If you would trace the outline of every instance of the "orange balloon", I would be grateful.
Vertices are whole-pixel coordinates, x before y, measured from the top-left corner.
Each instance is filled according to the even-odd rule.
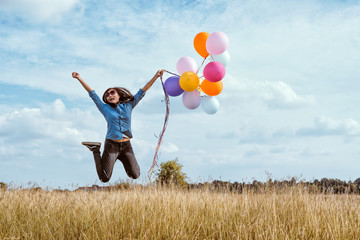
[[[222,81],[215,82],[211,82],[205,79],[204,79],[201,84],[201,88],[205,94],[209,95],[210,96],[215,96],[219,94],[220,94],[223,89],[223,85]]]
[[[209,54],[206,49],[206,43],[208,36],[209,38],[210,33],[205,32],[201,32],[197,34],[194,39],[194,47],[196,51],[197,51],[199,55],[205,58],[209,56]]]

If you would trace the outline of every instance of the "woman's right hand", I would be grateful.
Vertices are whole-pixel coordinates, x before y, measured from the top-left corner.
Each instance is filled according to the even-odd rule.
[[[79,73],[75,72],[73,72],[72,75],[72,77],[78,79],[81,84],[85,89],[85,90],[89,92],[92,91],[92,90],[88,84],[81,78]]]
[[[79,79],[80,78],[80,74],[76,72],[73,72],[72,75],[73,78]]]

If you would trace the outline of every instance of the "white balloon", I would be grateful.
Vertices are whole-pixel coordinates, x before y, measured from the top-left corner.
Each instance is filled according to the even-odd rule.
[[[230,60],[230,55],[228,51],[224,51],[222,54],[216,55],[211,55],[211,57],[215,60],[213,61],[217,61],[223,64],[224,68],[225,67],[229,64]]]
[[[204,96],[201,100],[201,106],[204,111],[209,114],[214,114],[219,110],[220,106],[219,102],[215,97],[211,96]]]

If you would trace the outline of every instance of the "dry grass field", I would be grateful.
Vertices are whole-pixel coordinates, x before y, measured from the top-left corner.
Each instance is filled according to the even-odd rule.
[[[251,191],[245,191],[241,194],[226,192],[216,192],[202,189],[188,190],[160,187],[136,187],[114,191],[71,191],[65,192],[36,190],[0,190],[0,239],[158,239],[360,239],[360,196],[348,194],[339,195],[329,194],[310,194],[297,187],[290,187],[282,192],[271,190],[255,193]]]

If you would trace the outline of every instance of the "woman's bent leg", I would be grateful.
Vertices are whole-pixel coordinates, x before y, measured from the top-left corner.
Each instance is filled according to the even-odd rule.
[[[100,155],[100,151],[94,151],[93,153],[97,172],[99,179],[103,182],[108,182],[110,179],[112,175],[114,165],[117,158],[119,154],[119,146],[114,142],[110,140],[106,140],[102,157]]]
[[[130,142],[131,141],[121,142],[121,151],[119,156],[119,160],[123,163],[125,170],[128,176],[134,179],[137,179],[140,175],[140,168],[134,154],[133,149]]]

